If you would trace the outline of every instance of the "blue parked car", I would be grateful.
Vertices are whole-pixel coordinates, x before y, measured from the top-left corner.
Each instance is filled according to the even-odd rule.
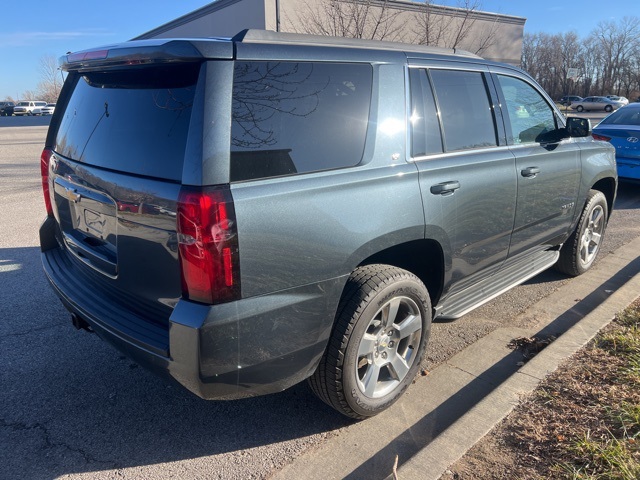
[[[633,103],[621,108],[604,119],[600,123],[597,127],[593,129],[593,135],[594,139],[608,141],[616,148],[617,171],[620,178],[638,180],[640,180],[640,103]]]

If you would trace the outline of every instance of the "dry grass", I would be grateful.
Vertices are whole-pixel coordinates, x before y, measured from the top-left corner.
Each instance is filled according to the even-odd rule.
[[[528,399],[524,401],[498,426],[445,474],[443,478],[466,479],[539,479],[640,480],[640,299],[623,312],[589,344],[546,380]]]

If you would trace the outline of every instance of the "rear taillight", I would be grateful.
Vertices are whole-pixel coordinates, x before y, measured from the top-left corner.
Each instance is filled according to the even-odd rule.
[[[42,185],[46,210],[48,215],[51,216],[53,215],[52,203],[51,202],[49,184],[49,167],[50,161],[53,151],[45,148],[41,155],[41,171]]]
[[[605,136],[593,133],[592,132],[592,136],[594,140],[605,141],[609,141],[612,139],[609,137]]]
[[[177,211],[177,224],[183,296],[188,299],[209,304],[220,303],[240,298],[238,243],[235,213],[231,193],[227,186],[222,187],[183,187],[180,192]]]

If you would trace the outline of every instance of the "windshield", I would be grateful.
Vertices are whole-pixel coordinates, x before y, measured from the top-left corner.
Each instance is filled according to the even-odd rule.
[[[63,113],[56,137],[54,150],[67,158],[97,166],[152,177],[175,180],[181,180],[185,149],[199,65],[194,64],[186,66],[158,67],[78,74],[70,80],[76,84],[68,104],[62,107]]]

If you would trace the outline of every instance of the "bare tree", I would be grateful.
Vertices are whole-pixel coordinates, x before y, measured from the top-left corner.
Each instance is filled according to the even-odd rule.
[[[416,20],[416,25],[413,30],[415,37],[414,42],[419,44],[437,46],[448,48],[463,48],[479,55],[494,45],[498,26],[496,20],[487,25],[479,23],[475,14],[481,9],[481,2],[477,0],[459,0],[456,8],[447,8],[434,4],[432,0],[428,0],[420,4],[419,10]]]
[[[31,90],[27,90],[22,93],[22,94],[20,98],[21,101],[33,101],[38,99],[38,97],[37,93]]]
[[[558,57],[557,62],[558,73],[557,78],[557,83],[555,86],[557,92],[565,94],[573,94],[576,80],[568,78],[569,69],[578,67],[580,55],[582,48],[577,33],[573,31],[557,36],[557,53]]]
[[[482,26],[479,31],[476,37],[476,41],[473,46],[474,47],[467,46],[463,47],[479,55],[483,55],[484,52],[494,46],[496,43],[498,28],[499,28],[497,20],[495,20],[488,26]]]
[[[424,4],[421,8],[416,21],[416,26],[413,30],[417,44],[438,46],[442,45],[445,40],[447,29],[447,23],[444,16],[438,13],[438,7],[433,5],[432,0],[426,0]]]
[[[307,2],[303,11],[298,14],[298,21],[293,23],[295,30],[299,33],[379,40],[402,41],[405,35],[403,25],[398,19],[402,11],[391,7],[389,0],[326,0],[321,2],[311,1]]]
[[[52,55],[46,55],[40,58],[40,65],[39,70],[40,76],[40,80],[37,91],[38,95],[41,99],[50,103],[55,103],[59,95],[63,83],[63,79],[59,70],[56,57]]]
[[[637,55],[640,48],[640,20],[636,17],[625,17],[618,26],[613,22],[600,22],[592,35],[599,47],[602,54],[603,65],[602,76],[602,86],[603,91],[612,93],[619,92],[621,87],[620,78],[622,71],[626,64],[630,61],[632,56]]]
[[[297,19],[289,19],[294,30],[300,33],[381,40],[400,41],[418,44],[467,49],[474,53],[481,54],[493,45],[498,27],[497,22],[478,22],[477,13],[481,5],[480,0],[459,0],[456,8],[437,6],[430,0],[423,2],[408,2],[404,4],[389,0],[308,0],[302,12],[297,14]],[[416,20],[409,22],[409,15]],[[407,24],[414,24],[408,29]]]
[[[602,67],[602,58],[600,50],[593,38],[589,37],[583,43],[578,67],[580,72],[580,82],[578,82],[576,93],[582,96],[587,96],[598,93],[602,93],[599,89]]]

